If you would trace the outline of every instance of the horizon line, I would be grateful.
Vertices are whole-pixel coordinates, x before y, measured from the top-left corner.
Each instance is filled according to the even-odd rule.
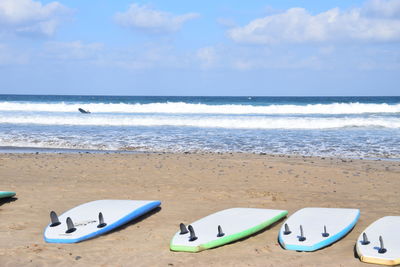
[[[96,97],[400,97],[400,95],[126,95],[96,94],[84,94],[80,95],[74,94],[18,94],[0,93],[0,96],[73,96]]]

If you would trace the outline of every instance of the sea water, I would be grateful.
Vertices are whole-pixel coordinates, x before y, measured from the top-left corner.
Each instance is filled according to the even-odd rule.
[[[8,149],[22,147],[37,148],[115,151],[162,152],[241,152],[296,155],[400,159],[400,97],[228,97],[128,96],[64,96],[0,95],[0,147]],[[90,114],[79,113],[78,108],[89,110]]]

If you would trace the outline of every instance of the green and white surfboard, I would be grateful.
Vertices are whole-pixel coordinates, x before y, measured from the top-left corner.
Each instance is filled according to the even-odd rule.
[[[7,191],[0,191],[0,198],[6,198],[15,196],[16,194],[15,192]]]
[[[232,208],[217,212],[192,223],[187,227],[183,224],[180,225],[180,230],[174,236],[170,244],[170,249],[173,251],[196,252],[220,246],[251,235],[265,228],[286,216],[288,212],[284,210],[261,209],[251,208]]]

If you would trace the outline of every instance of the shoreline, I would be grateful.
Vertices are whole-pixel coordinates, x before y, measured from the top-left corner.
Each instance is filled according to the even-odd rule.
[[[171,152],[169,151],[152,151],[130,150],[110,150],[88,149],[57,148],[35,147],[22,147],[4,146],[0,146],[0,155],[3,154],[59,154],[102,154],[106,155],[111,154],[171,154],[184,155],[188,154],[199,155],[222,155],[226,154],[229,155],[233,154],[248,155],[257,155],[271,157],[313,158],[322,159],[332,159],[355,160],[380,161],[399,162],[400,158],[367,158],[338,156],[310,155],[288,154],[273,154],[262,152],[222,152],[200,151]]]
[[[288,156],[284,157],[253,154],[175,154],[170,153],[116,154],[15,154],[0,154],[0,189],[18,192],[15,201],[0,204],[0,232],[2,239],[0,246],[0,262],[5,265],[61,265],[74,264],[80,266],[94,265],[131,266],[243,266],[366,266],[354,256],[353,249],[357,238],[369,224],[381,217],[389,215],[399,215],[400,164],[396,162],[303,157]],[[190,223],[219,210],[235,207],[264,208],[289,210],[289,216],[299,209],[312,206],[327,207],[358,208],[361,212],[361,217],[353,230],[340,241],[324,249],[310,253],[300,253],[282,249],[277,241],[277,234],[283,221],[248,238],[224,246],[194,254],[169,251],[169,243],[181,222]],[[50,210],[61,213],[83,203],[99,199],[153,199],[162,201],[160,210],[142,220],[132,222],[108,234],[76,244],[50,244],[43,241],[43,230],[48,223]]]

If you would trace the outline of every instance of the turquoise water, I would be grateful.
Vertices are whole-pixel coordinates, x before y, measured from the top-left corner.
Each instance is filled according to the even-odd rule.
[[[59,149],[144,151],[159,152],[206,152],[244,152],[303,155],[399,159],[400,155],[400,97],[208,97],[100,96],[50,96],[0,95],[0,146],[10,148],[25,147]],[[89,110],[92,114],[81,114],[77,108]]]

